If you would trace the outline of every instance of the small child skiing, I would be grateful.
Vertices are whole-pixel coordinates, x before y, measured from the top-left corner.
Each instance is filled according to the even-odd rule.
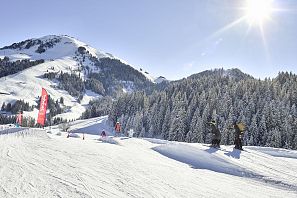
[[[105,139],[106,137],[106,133],[103,129],[101,133],[101,138]]]

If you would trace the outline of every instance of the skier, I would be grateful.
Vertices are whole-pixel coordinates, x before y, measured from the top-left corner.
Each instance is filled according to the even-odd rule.
[[[101,138],[105,138],[106,136],[106,134],[104,130],[102,130],[101,134]]]
[[[233,124],[234,133],[235,131],[234,138],[234,142],[235,146],[234,148],[236,149],[243,150],[242,146],[242,142],[244,127],[243,123],[238,123],[238,125],[235,121]]]
[[[218,148],[220,148],[221,134],[219,130],[216,125],[216,122],[213,120],[210,122],[209,123],[211,127],[212,138],[212,142],[211,147]]]
[[[115,126],[115,136],[118,136],[121,132],[121,126],[119,122],[117,122]]]
[[[21,127],[22,125],[23,115],[21,111],[18,113],[18,115],[16,119],[16,127]]]

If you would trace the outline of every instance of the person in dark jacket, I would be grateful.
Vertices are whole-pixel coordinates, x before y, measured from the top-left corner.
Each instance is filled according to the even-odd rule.
[[[106,133],[103,129],[101,133],[101,138],[105,138],[106,137]]]
[[[243,150],[242,145],[243,131],[241,130],[240,129],[239,125],[235,122],[234,124],[233,122],[234,133],[235,131],[234,138],[235,149]]]
[[[209,123],[211,128],[212,138],[212,143],[211,147],[218,148],[220,148],[221,134],[217,126],[216,127],[216,123],[214,120]]]

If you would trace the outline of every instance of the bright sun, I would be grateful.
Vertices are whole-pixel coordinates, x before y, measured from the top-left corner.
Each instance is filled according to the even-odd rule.
[[[246,16],[245,16],[249,24],[252,25],[256,24],[259,25],[263,25],[264,22],[268,19],[269,19],[271,14],[273,10],[272,3],[273,0],[246,0],[246,6],[245,8],[246,12]]]

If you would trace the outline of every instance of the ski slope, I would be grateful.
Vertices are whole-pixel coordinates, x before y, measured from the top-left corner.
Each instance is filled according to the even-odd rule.
[[[245,151],[233,150],[232,146],[224,146],[219,150],[211,148],[207,145],[182,143],[153,139],[145,139],[118,137],[108,137],[113,139],[113,143],[98,140],[98,136],[94,131],[107,128],[106,117],[80,121],[75,121],[69,130],[79,132],[75,138],[66,138],[66,133],[58,133],[58,128],[53,128],[47,132],[41,129],[3,129],[0,136],[0,197],[169,197],[292,197],[297,197],[297,152],[283,149],[252,147],[244,147]],[[81,132],[90,133],[86,135],[83,141]],[[112,131],[107,130],[111,136]]]
[[[87,89],[80,103],[77,98],[70,95],[66,90],[62,90],[58,88],[59,82],[50,80],[43,78],[44,74],[49,72],[60,73],[75,73],[81,76],[82,80],[88,78],[84,72],[78,72],[81,68],[82,65],[89,68],[94,72],[100,72],[100,71],[89,58],[83,58],[77,54],[78,48],[83,46],[93,57],[100,58],[104,58],[119,59],[112,55],[98,50],[72,37],[65,35],[58,36],[54,35],[50,35],[35,39],[31,39],[33,42],[38,40],[44,42],[44,43],[57,40],[57,41],[52,48],[47,48],[44,53],[37,53],[38,44],[33,45],[28,49],[25,47],[26,43],[20,47],[15,49],[0,49],[0,58],[3,59],[6,55],[12,61],[27,59],[32,60],[38,60],[43,59],[45,62],[41,64],[28,68],[17,73],[0,78],[0,93],[2,93],[0,99],[0,104],[7,103],[13,103],[17,100],[23,100],[31,105],[36,105],[36,102],[41,93],[42,88],[47,89],[48,93],[54,100],[59,100],[62,96],[64,99],[64,104],[68,111],[58,115],[56,117],[66,118],[69,120],[74,120],[79,118],[88,106],[90,101],[103,97]],[[36,119],[37,117],[37,109],[32,112],[25,112],[23,116],[30,116]],[[133,82],[129,82],[125,88],[124,92],[132,92]],[[149,80],[153,82],[153,78],[143,72],[143,75]]]
[[[61,36],[50,35],[38,39],[44,42],[50,41],[54,39],[60,39],[60,41],[54,45],[54,47],[46,50],[46,52],[40,54],[36,52],[37,46],[33,46],[28,49],[23,48],[21,49],[4,49],[0,50],[0,58],[4,58],[4,55],[9,57],[10,61],[15,61],[25,59],[36,60],[45,59],[44,63],[29,68],[12,75],[7,76],[0,78],[1,83],[0,86],[0,92],[8,94],[6,95],[1,95],[0,99],[0,103],[13,103],[17,100],[23,100],[31,105],[36,105],[36,101],[38,100],[37,96],[40,96],[42,88],[45,88],[54,100],[59,100],[62,96],[64,99],[64,104],[69,110],[65,113],[59,115],[56,117],[63,117],[70,120],[79,118],[86,108],[90,100],[99,99],[97,98],[103,97],[91,91],[87,90],[80,104],[77,99],[69,94],[66,90],[57,89],[58,82],[54,82],[45,78],[42,78],[45,73],[52,72],[64,72],[71,73],[75,71],[79,68],[79,61],[74,58],[78,47],[82,46],[86,48],[94,57],[101,58],[107,57],[114,58],[110,55],[95,49],[78,40],[66,35]],[[30,112],[25,112],[24,116],[30,116],[36,119],[37,117],[37,110]],[[81,73],[82,77],[85,74]]]

